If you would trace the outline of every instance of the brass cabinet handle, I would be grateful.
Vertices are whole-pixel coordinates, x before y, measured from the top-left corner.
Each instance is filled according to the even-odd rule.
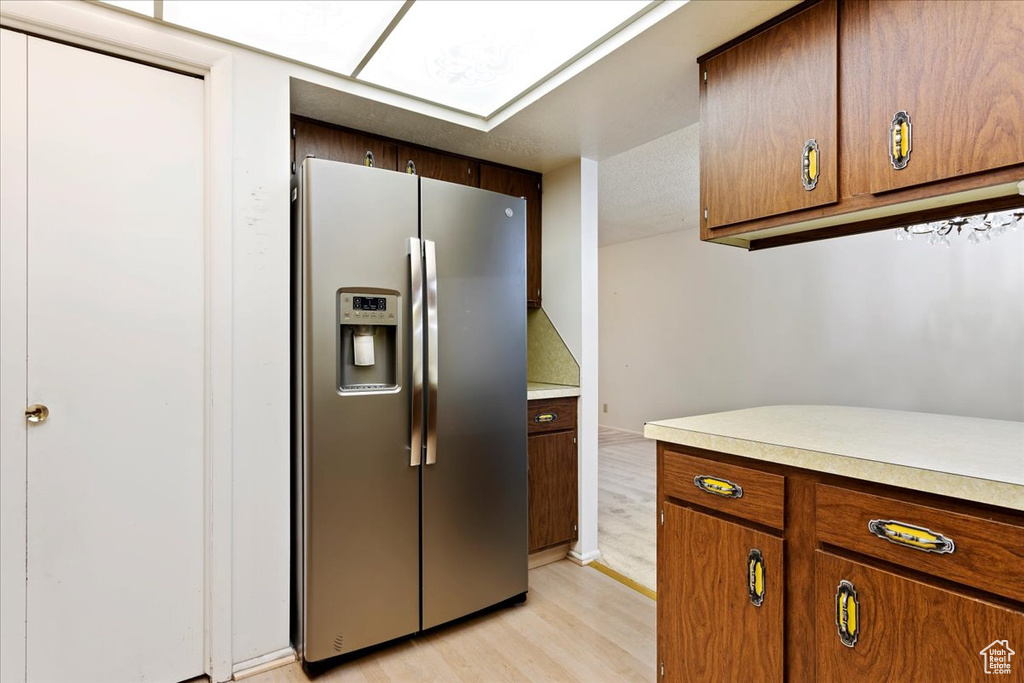
[[[366,150],[364,157],[364,165],[368,167],[375,167],[375,156],[371,150]]]
[[[893,520],[882,520],[876,519],[868,522],[868,530],[875,535],[894,544],[926,552],[942,554],[952,553],[956,550],[953,540],[940,533],[918,526]]]
[[[802,156],[802,180],[803,188],[808,191],[815,189],[818,179],[820,171],[820,152],[816,139],[811,138],[805,143]]]
[[[763,603],[765,592],[765,569],[764,562],[761,551],[755,548],[750,550],[747,561],[747,572],[748,592],[751,603],[756,607],[760,607]]]
[[[731,498],[740,498],[743,494],[743,490],[741,486],[726,479],[709,475],[697,475],[693,480],[696,487],[705,492],[722,497]]]
[[[843,645],[852,648],[856,645],[859,636],[860,624],[859,600],[854,585],[845,579],[840,581],[836,595],[836,623],[838,635]]]
[[[902,110],[895,113],[891,122],[889,140],[889,154],[892,165],[895,170],[903,170],[909,162],[912,146],[911,122],[908,112]]]
[[[532,420],[536,423],[541,424],[549,423],[555,421],[558,417],[557,413],[549,412],[545,413],[540,413],[534,416]]]
[[[28,422],[33,423],[40,423],[44,422],[48,419],[49,413],[48,407],[42,404],[32,404],[25,409],[25,416]]]

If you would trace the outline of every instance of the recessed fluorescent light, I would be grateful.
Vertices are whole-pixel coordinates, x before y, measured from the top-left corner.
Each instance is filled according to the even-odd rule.
[[[162,17],[165,21],[345,75],[350,74],[377,40],[403,5],[402,0],[349,0],[342,2],[302,0],[164,0]]]
[[[410,9],[359,75],[361,80],[460,110],[483,116],[491,114],[554,72],[585,50],[647,8],[648,0],[603,0],[599,2],[582,2],[575,0],[493,0],[473,2],[446,0],[418,0]]]

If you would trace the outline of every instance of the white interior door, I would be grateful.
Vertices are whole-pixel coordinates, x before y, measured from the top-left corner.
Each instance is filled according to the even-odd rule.
[[[201,80],[39,39],[28,38],[27,402],[47,405],[49,420],[27,427],[27,680],[32,681],[176,681],[204,672],[204,164],[204,88]]]

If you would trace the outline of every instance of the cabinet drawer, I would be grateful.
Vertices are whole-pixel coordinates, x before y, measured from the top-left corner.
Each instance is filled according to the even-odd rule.
[[[1024,527],[991,520],[984,517],[920,505],[818,483],[816,487],[816,531],[818,540],[824,542],[1017,600],[1024,600]]]
[[[576,398],[571,396],[566,398],[546,399],[533,400],[528,402],[528,434],[536,433],[576,429]]]
[[[663,472],[664,492],[666,496],[677,498],[734,515],[781,530],[784,524],[784,503],[785,477],[747,468],[683,454],[666,449],[664,453]]]

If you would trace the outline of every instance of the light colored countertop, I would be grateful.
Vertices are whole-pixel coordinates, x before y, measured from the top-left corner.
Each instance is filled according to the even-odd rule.
[[[647,438],[942,495],[1024,511],[1024,422],[1007,421],[852,407],[806,405],[802,406],[770,406],[646,423],[643,433]]]
[[[527,386],[528,400],[576,396],[580,396],[580,388],[576,386],[535,382],[528,382]]]

